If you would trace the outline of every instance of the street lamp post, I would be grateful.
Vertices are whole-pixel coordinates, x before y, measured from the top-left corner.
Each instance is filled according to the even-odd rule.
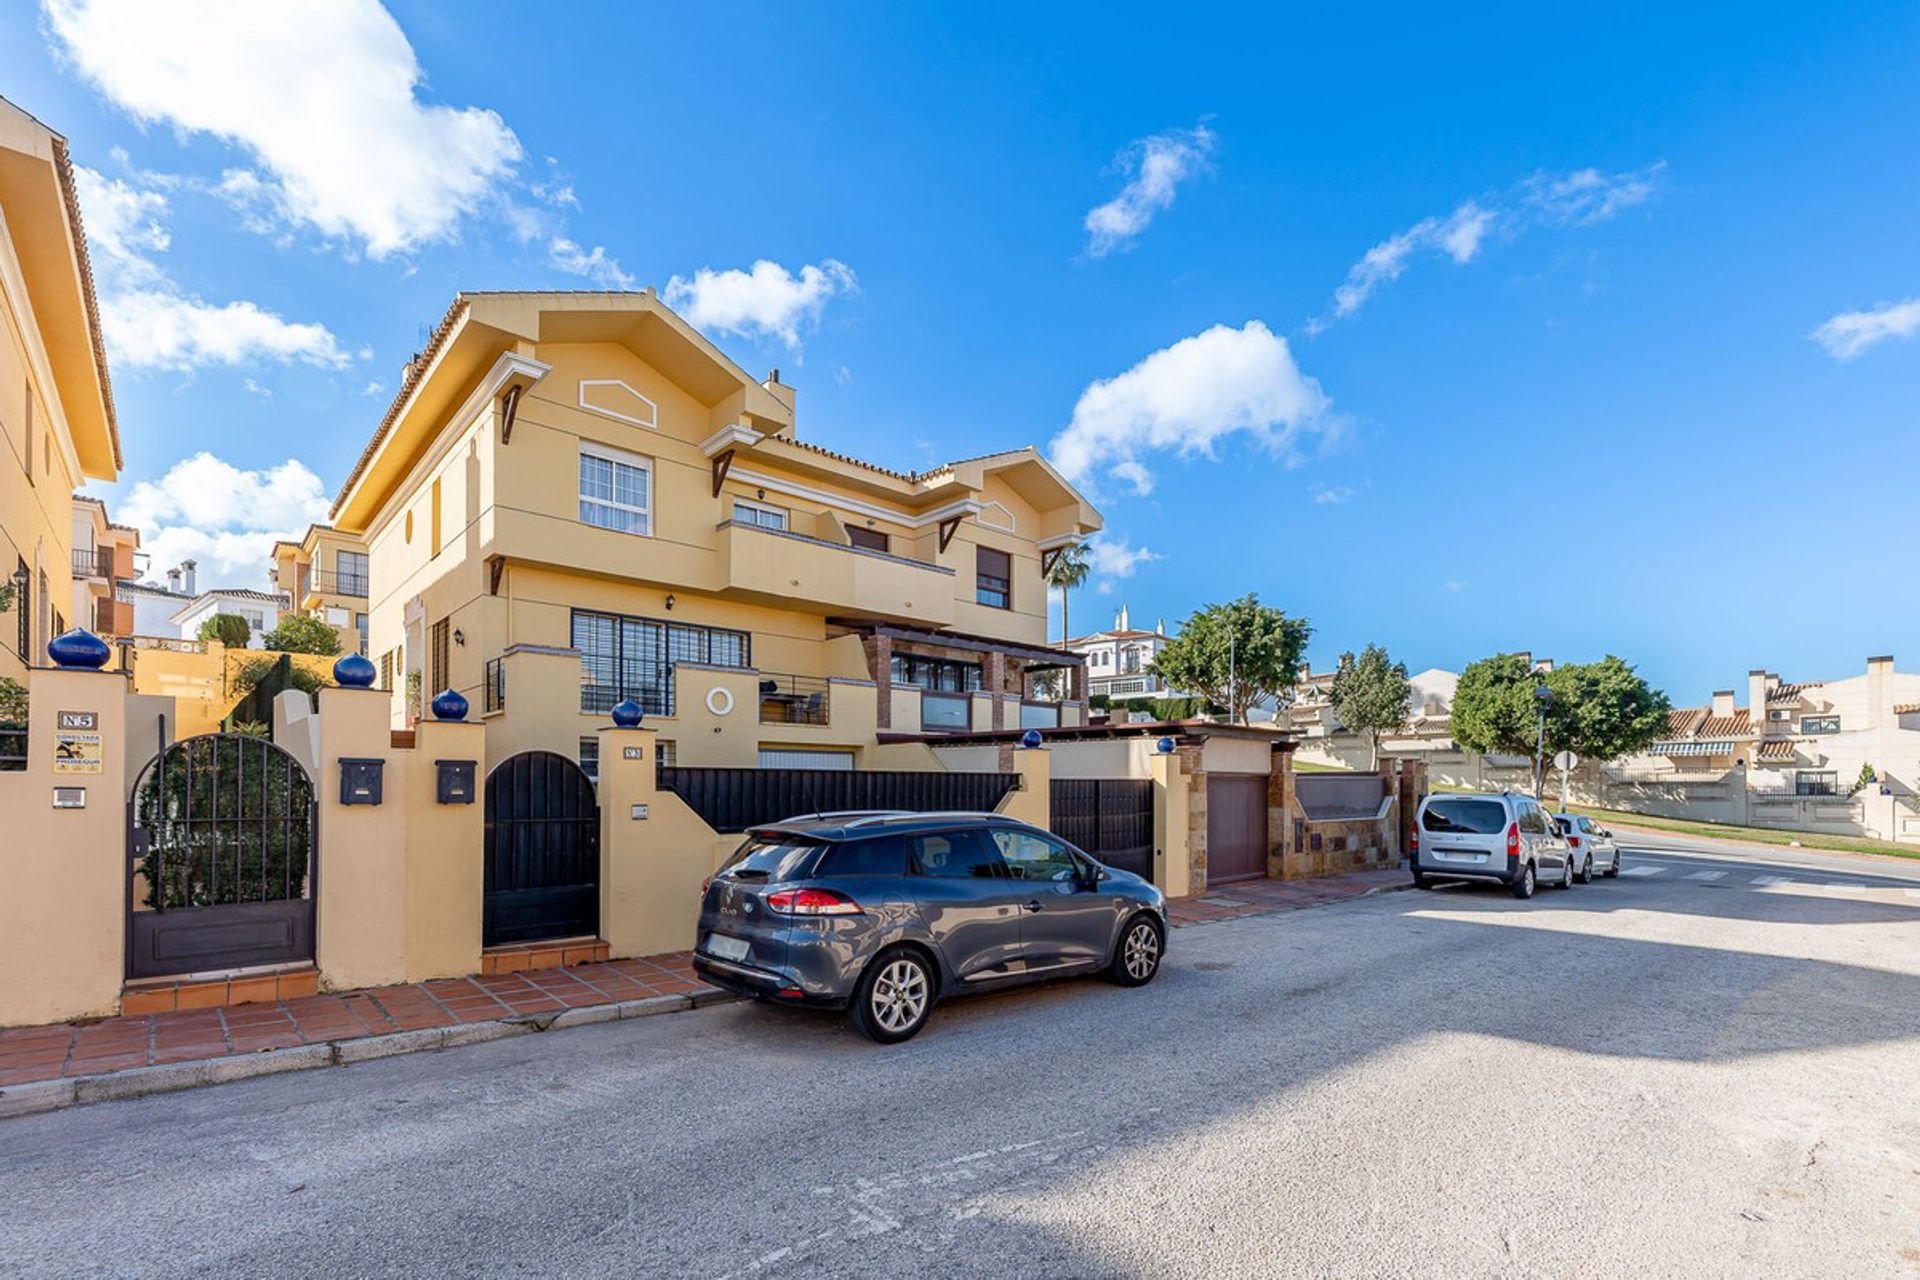
[[[1535,689],[1534,696],[1538,710],[1538,730],[1534,779],[1536,800],[1542,796],[1544,784],[1544,739],[1545,719],[1553,697],[1552,691],[1543,683]]]

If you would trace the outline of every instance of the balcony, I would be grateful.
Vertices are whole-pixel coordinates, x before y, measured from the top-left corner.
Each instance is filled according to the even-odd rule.
[[[366,598],[369,593],[368,575],[361,573],[342,574],[337,571],[316,571],[311,574],[307,589],[308,595],[331,595],[343,597]]]
[[[72,552],[72,576],[83,578],[111,580],[115,577],[113,551],[109,548],[74,548]]]
[[[949,626],[955,618],[953,570],[894,555],[728,520],[718,525],[722,591],[733,596],[825,614],[896,620],[927,626]]]
[[[759,720],[761,724],[828,725],[830,721],[831,698],[829,681],[815,677],[762,673],[759,682]]]

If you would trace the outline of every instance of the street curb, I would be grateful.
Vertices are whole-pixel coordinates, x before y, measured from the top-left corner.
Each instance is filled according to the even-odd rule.
[[[669,994],[530,1015],[511,1015],[493,1020],[323,1042],[233,1056],[133,1068],[95,1075],[58,1079],[0,1088],[0,1120],[40,1114],[95,1102],[140,1097],[263,1076],[371,1061],[407,1054],[457,1048],[545,1032],[684,1011],[739,1001],[741,997],[714,989],[690,994]]]

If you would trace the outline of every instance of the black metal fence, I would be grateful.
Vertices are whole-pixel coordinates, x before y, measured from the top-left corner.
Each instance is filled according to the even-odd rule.
[[[317,570],[311,574],[310,588],[314,593],[354,597],[367,597],[369,593],[369,576],[364,573]]]
[[[869,810],[901,810],[919,812],[992,812],[1019,781],[1018,774],[678,767],[659,769],[659,787],[680,796],[716,832],[738,832],[760,825],[813,814]]]
[[[1121,779],[1054,779],[1050,785],[1051,830],[1104,863],[1152,879],[1153,829],[1153,783],[1149,780]]]

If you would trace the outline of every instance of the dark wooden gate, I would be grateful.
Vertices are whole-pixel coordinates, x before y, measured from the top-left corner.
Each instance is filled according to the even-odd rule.
[[[312,778],[295,758],[264,737],[210,733],[164,747],[138,774],[129,801],[129,923],[126,973],[130,979],[313,960],[317,814]]]
[[[529,751],[511,757],[492,770],[485,783],[483,946],[597,934],[599,926],[598,874],[600,869],[599,814],[593,785],[575,761],[553,752]]]
[[[1103,863],[1153,879],[1153,783],[1149,780],[1123,779],[1054,779],[1050,789],[1052,831]]]
[[[734,832],[809,814],[857,811],[968,812],[991,813],[1019,782],[1019,774],[918,771],[866,771],[692,767],[669,767],[658,770],[659,789],[675,793],[717,832]]]
[[[1266,774],[1214,774],[1208,775],[1207,881],[1209,885],[1267,875],[1267,795],[1269,780]]]

